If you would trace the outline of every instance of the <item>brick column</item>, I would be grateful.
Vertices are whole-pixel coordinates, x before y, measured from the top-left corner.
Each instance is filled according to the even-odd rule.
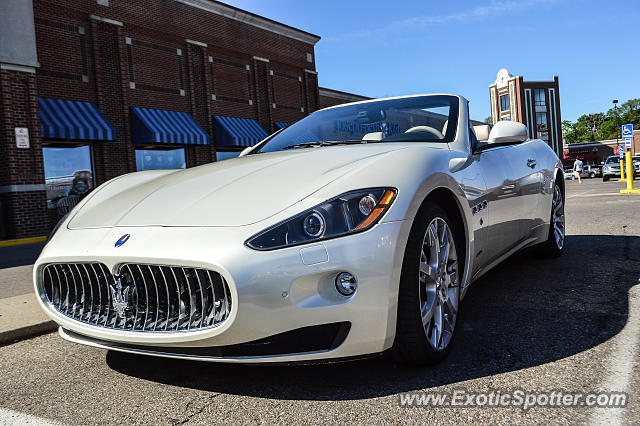
[[[273,99],[271,93],[268,75],[268,68],[269,60],[263,58],[253,57],[253,70],[255,93],[257,117],[260,124],[267,132],[271,133],[273,125],[272,120]]]
[[[3,64],[0,68],[0,126],[1,130],[0,147],[0,195],[2,223],[0,227],[0,239],[5,238],[11,239],[47,235],[50,226],[46,201],[46,197],[40,126],[35,68]],[[30,148],[16,148],[15,127],[25,127],[29,130]]]
[[[319,94],[317,72],[310,70],[304,69],[304,78],[305,110],[305,114],[310,114],[318,109],[318,104]]]
[[[191,114],[199,125],[209,134],[210,143],[213,145],[212,121],[210,90],[210,84],[207,77],[206,67],[208,60],[206,53],[207,44],[189,40],[187,40],[186,47],[186,55],[188,79],[187,80],[187,93],[189,97]],[[194,145],[189,147],[189,166],[195,166],[211,162],[215,157],[215,147],[199,146]]]
[[[116,130],[116,140],[98,142],[93,145],[96,180],[97,185],[117,176],[136,170],[134,148],[131,139],[130,116],[127,93],[129,83],[127,76],[128,65],[125,52],[125,41],[123,36],[122,23],[92,15],[91,20],[91,34],[94,54],[96,94],[98,108],[114,126]]]

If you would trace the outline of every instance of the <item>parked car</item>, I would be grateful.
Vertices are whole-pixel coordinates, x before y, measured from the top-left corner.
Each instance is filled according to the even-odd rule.
[[[124,175],[107,182],[83,199],[58,225],[34,266],[34,284],[43,310],[60,325],[59,334],[70,341],[112,350],[199,360],[247,363],[301,362],[347,359],[391,351],[403,363],[428,364],[444,358],[456,333],[460,303],[471,283],[515,252],[533,245],[543,257],[560,257],[565,243],[564,178],[556,153],[541,139],[529,140],[524,124],[501,120],[492,128],[470,124],[467,99],[456,95],[422,95],[365,101],[332,107],[315,112],[245,151],[237,158],[183,170],[152,170]]]
[[[565,167],[564,170],[564,176],[565,180],[576,180],[577,178],[576,174],[573,171],[573,167]],[[583,167],[583,171],[579,174],[581,178],[587,178],[589,177],[589,173]]]
[[[590,178],[602,177],[602,166],[600,165],[587,165],[585,166],[584,167],[584,173]]]
[[[603,167],[602,175],[603,181],[608,181],[612,177],[621,177],[620,166],[620,156],[616,155],[608,157],[605,161]],[[634,175],[634,179],[640,174],[640,162],[633,161]]]
[[[564,170],[564,179],[567,180],[575,180],[576,178],[575,174],[573,172],[573,168],[571,167],[565,167]]]

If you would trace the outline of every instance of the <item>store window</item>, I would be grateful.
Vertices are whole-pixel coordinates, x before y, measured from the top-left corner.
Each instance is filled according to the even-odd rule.
[[[135,150],[137,171],[167,169],[177,169],[186,168],[186,156],[184,148],[157,148],[138,149]]]
[[[45,145],[43,149],[43,157],[47,198],[47,205],[52,217],[60,218],[67,213],[94,188],[93,170],[91,156],[91,145],[76,145],[72,146],[60,145]]]
[[[505,111],[509,110],[509,95],[507,94],[505,94],[500,96],[500,109],[501,111]]]
[[[535,103],[536,106],[546,106],[545,93],[545,89],[534,89]]]
[[[546,131],[547,129],[547,117],[546,112],[536,112],[536,116],[537,130],[542,131]]]

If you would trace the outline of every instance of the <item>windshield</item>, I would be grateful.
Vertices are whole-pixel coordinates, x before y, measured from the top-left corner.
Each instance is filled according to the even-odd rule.
[[[353,144],[377,142],[432,142],[445,143],[454,141],[458,117],[458,98],[450,95],[426,95],[414,97],[384,100],[347,105],[318,111],[290,126],[273,137],[258,152],[269,152],[287,149],[304,148],[340,144]]]
[[[606,164],[619,164],[620,162],[620,158],[617,156],[611,156],[613,157],[608,157],[606,161]]]

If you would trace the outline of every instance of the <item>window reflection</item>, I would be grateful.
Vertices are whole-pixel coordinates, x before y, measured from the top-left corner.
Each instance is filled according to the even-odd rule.
[[[91,150],[89,145],[81,146],[43,146],[43,157],[47,198],[47,205],[52,216],[60,218],[67,213],[94,188],[93,172],[91,158]]]
[[[171,148],[169,149],[136,149],[136,161],[137,171],[167,169],[175,169],[186,168],[186,163],[185,148]]]

